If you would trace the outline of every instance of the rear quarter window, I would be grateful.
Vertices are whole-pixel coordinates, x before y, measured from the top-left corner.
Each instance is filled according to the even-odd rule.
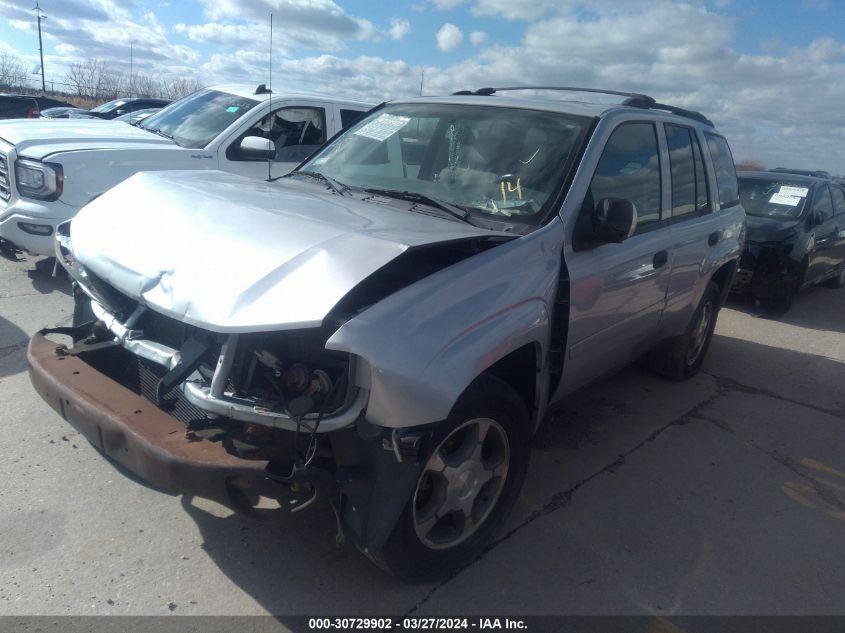
[[[724,209],[735,205],[739,203],[738,185],[735,166],[729,146],[725,138],[716,134],[705,132],[705,136],[713,165],[717,183],[719,202],[718,209]]]

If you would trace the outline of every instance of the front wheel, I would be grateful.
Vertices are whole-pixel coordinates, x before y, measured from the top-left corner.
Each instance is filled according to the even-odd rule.
[[[529,417],[524,403],[510,386],[495,377],[484,375],[475,381],[458,401],[448,419],[446,432],[436,440],[421,469],[414,491],[385,546],[372,558],[390,572],[410,580],[426,580],[444,576],[470,562],[479,555],[497,527],[501,525],[517,498],[523,483],[529,459]]]
[[[823,283],[824,286],[836,289],[840,288],[845,287],[845,260],[840,265],[839,270],[837,276]]]
[[[712,338],[721,304],[721,290],[714,282],[709,282],[702,298],[684,334],[664,342],[652,351],[646,359],[650,368],[657,373],[674,380],[685,380],[695,375],[700,369]]]

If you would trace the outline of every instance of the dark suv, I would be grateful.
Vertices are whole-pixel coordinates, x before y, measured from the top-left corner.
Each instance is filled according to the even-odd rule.
[[[38,118],[42,110],[54,107],[72,107],[71,104],[58,100],[41,96],[10,94],[0,94],[0,119],[27,118]]]
[[[437,577],[475,557],[507,515],[525,480],[532,434],[551,409],[580,387],[645,355],[653,369],[674,380],[687,379],[700,369],[741,252],[745,226],[729,144],[704,116],[631,93],[618,105],[565,101],[526,89],[486,90],[383,104],[343,131],[288,176],[269,183],[220,172],[158,172],[137,174],[95,199],[56,232],[57,256],[77,283],[75,328],[40,332],[29,345],[32,382],[45,400],[98,448],[163,491],[209,497],[245,512],[263,512],[254,506],[262,495],[299,509],[320,493],[333,502],[346,536],[379,565],[406,577]],[[77,340],[72,349],[49,341],[45,335],[61,333]]]
[[[739,195],[747,214],[748,238],[734,286],[734,291],[746,294],[768,314],[777,315],[787,312],[800,289],[816,284],[837,288],[845,287],[845,193],[842,186],[817,172],[781,169],[765,172],[742,172],[739,176]]]

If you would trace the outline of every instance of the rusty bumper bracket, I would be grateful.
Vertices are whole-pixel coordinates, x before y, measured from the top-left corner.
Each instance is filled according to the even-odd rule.
[[[187,494],[212,499],[238,510],[244,509],[232,499],[233,482],[254,481],[258,483],[281,479],[277,476],[266,472],[267,461],[242,459],[227,452],[221,444],[187,434],[184,424],[161,410],[147,400],[94,369],[79,357],[67,354],[67,348],[49,340],[43,335],[47,332],[66,334],[75,328],[56,328],[37,333],[30,341],[27,352],[32,384],[45,401],[103,453],[159,490],[171,494]]]

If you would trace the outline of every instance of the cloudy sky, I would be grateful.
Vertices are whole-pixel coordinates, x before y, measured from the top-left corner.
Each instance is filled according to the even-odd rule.
[[[117,70],[128,72],[130,42],[133,47],[135,69],[160,77],[191,77],[208,84],[226,81],[265,82],[268,76],[269,14],[274,14],[273,87],[344,94],[375,101],[418,94],[424,71],[424,94],[443,94],[459,89],[501,85],[573,85],[645,92],[663,101],[703,111],[729,136],[737,160],[756,159],[771,167],[782,165],[845,172],[845,2],[837,0],[694,0],[689,2],[654,0],[387,0],[39,0],[48,17],[44,24],[46,79],[61,82],[70,63],[94,57],[104,60]],[[22,56],[30,69],[37,61],[37,41],[31,0],[0,0],[0,51]]]

